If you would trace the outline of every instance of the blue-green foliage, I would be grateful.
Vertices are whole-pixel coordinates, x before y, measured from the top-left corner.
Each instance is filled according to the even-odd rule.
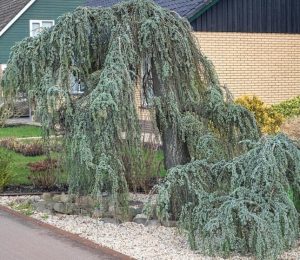
[[[188,230],[190,242],[193,248],[209,254],[228,254],[232,252],[253,253],[260,258],[274,258],[283,250],[291,246],[298,237],[298,217],[294,206],[288,198],[287,192],[291,187],[294,191],[299,192],[299,152],[286,137],[266,138],[261,139],[254,117],[249,111],[225,98],[213,66],[199,50],[188,21],[156,5],[152,1],[130,0],[110,8],[80,8],[61,17],[55,26],[34,38],[27,38],[14,47],[3,79],[3,88],[6,96],[13,95],[21,90],[26,91],[36,104],[46,138],[59,125],[64,131],[64,139],[69,176],[70,192],[78,194],[91,194],[101,199],[102,192],[108,192],[114,200],[116,213],[126,215],[128,189],[125,177],[125,166],[122,157],[124,150],[133,150],[132,167],[138,169],[142,155],[141,131],[135,99],[135,94],[141,66],[147,61],[153,75],[157,74],[158,90],[152,101],[154,118],[159,124],[159,130],[163,133],[164,129],[171,128],[178,139],[186,145],[191,162],[170,169],[167,178],[159,188],[158,215],[162,218],[179,218],[184,229]],[[82,96],[75,98],[71,92],[71,75],[85,83],[86,91]]]
[[[181,227],[189,231],[189,239],[193,248],[211,255],[221,254],[226,256],[232,252],[253,253],[260,259],[274,259],[284,250],[291,247],[299,237],[298,213],[288,194],[289,189],[300,192],[300,152],[294,144],[283,135],[273,137],[263,137],[259,142],[252,144],[252,148],[247,152],[230,160],[225,160],[215,163],[211,163],[205,159],[193,161],[189,164],[171,169],[164,184],[159,187],[159,194],[157,210],[159,216],[162,218],[179,217]]]

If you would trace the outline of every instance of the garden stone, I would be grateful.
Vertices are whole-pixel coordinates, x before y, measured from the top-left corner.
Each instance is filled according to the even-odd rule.
[[[71,203],[63,204],[65,203],[57,202],[59,203],[55,203],[53,207],[56,212],[64,214],[72,214],[74,211],[74,205]]]
[[[61,199],[61,195],[54,195],[52,199],[54,202],[62,202]]]
[[[52,211],[53,211],[55,202],[49,201],[51,202],[46,202],[46,208]]]
[[[104,216],[106,214],[102,211],[104,210],[99,209],[95,209],[92,214],[92,217],[95,218],[100,218]]]
[[[62,203],[55,203],[53,207],[55,211],[61,213],[65,213],[65,205]]]
[[[149,220],[146,222],[146,226],[149,227],[156,227],[160,226],[160,222],[157,220]]]
[[[32,203],[40,201],[41,197],[40,199],[40,196],[33,196],[29,198],[29,201]]]
[[[148,217],[144,214],[138,214],[138,216],[137,214],[133,220],[133,222],[138,223],[136,224],[141,224],[145,225],[148,219]]]
[[[51,201],[52,199],[52,194],[50,193],[43,193],[41,198],[46,201]]]
[[[93,213],[91,211],[87,209],[81,208],[80,210],[80,214],[85,216],[89,216]]]
[[[143,208],[139,206],[129,206],[129,220],[135,219],[134,218],[135,216],[142,213]]]
[[[63,192],[60,196],[60,198],[61,202],[66,203],[70,201],[69,198],[69,196],[64,193]]]
[[[33,207],[39,212],[43,212],[47,210],[49,210],[47,206],[48,206],[47,203],[48,202],[42,201],[38,201],[40,202],[33,203]]]
[[[96,202],[92,197],[88,196],[81,196],[83,197],[78,197],[75,199],[75,203],[78,205],[82,206],[86,208],[90,207],[94,207],[96,206]]]
[[[170,221],[162,221],[161,224],[166,227],[177,227],[177,221],[173,221],[169,220]]]
[[[116,219],[112,218],[102,218],[101,220],[102,222],[116,225],[120,224],[120,221]]]

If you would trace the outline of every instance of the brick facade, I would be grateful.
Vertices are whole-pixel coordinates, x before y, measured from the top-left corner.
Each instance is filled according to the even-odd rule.
[[[260,33],[232,33],[194,32],[202,51],[214,64],[221,83],[228,86],[235,98],[242,95],[257,95],[267,103],[275,103],[300,95],[300,34],[282,34]]]

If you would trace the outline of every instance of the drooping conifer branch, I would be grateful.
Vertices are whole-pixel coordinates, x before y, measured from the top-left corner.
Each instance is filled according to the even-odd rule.
[[[169,170],[168,177],[159,190],[158,211],[161,218],[172,217],[181,219],[183,227],[189,231],[192,247],[209,253],[230,252],[254,252],[260,257],[267,256],[273,257],[293,243],[298,235],[298,217],[294,207],[287,197],[289,187],[299,193],[299,165],[294,161],[299,159],[299,151],[287,140],[281,137],[259,141],[259,133],[253,115],[244,108],[224,99],[224,95],[212,65],[199,50],[188,22],[177,14],[163,9],[151,1],[131,0],[109,8],[80,8],[61,17],[55,26],[34,38],[27,38],[13,48],[2,85],[7,96],[25,90],[36,104],[46,137],[58,124],[63,129],[69,175],[70,192],[77,194],[90,194],[101,197],[102,192],[109,192],[114,199],[116,211],[122,211],[126,216],[127,195],[128,189],[124,175],[125,167],[121,157],[125,148],[135,149],[133,161],[138,169],[141,153],[141,131],[135,97],[139,69],[146,64],[149,69],[149,83],[142,87],[153,89],[143,92],[155,94],[148,97],[154,105],[155,115],[153,119],[162,136],[166,165]],[[79,79],[85,86],[85,93],[76,99],[72,94],[72,78]],[[272,230],[272,237],[267,232],[267,227]]]

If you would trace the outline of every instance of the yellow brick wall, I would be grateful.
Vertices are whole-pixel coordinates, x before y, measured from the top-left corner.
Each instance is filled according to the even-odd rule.
[[[221,84],[227,85],[236,98],[241,95],[256,95],[260,97],[267,103],[276,103],[295,96],[300,95],[300,35],[284,34],[242,33],[228,33],[194,32],[202,51],[214,64],[220,80]]]

